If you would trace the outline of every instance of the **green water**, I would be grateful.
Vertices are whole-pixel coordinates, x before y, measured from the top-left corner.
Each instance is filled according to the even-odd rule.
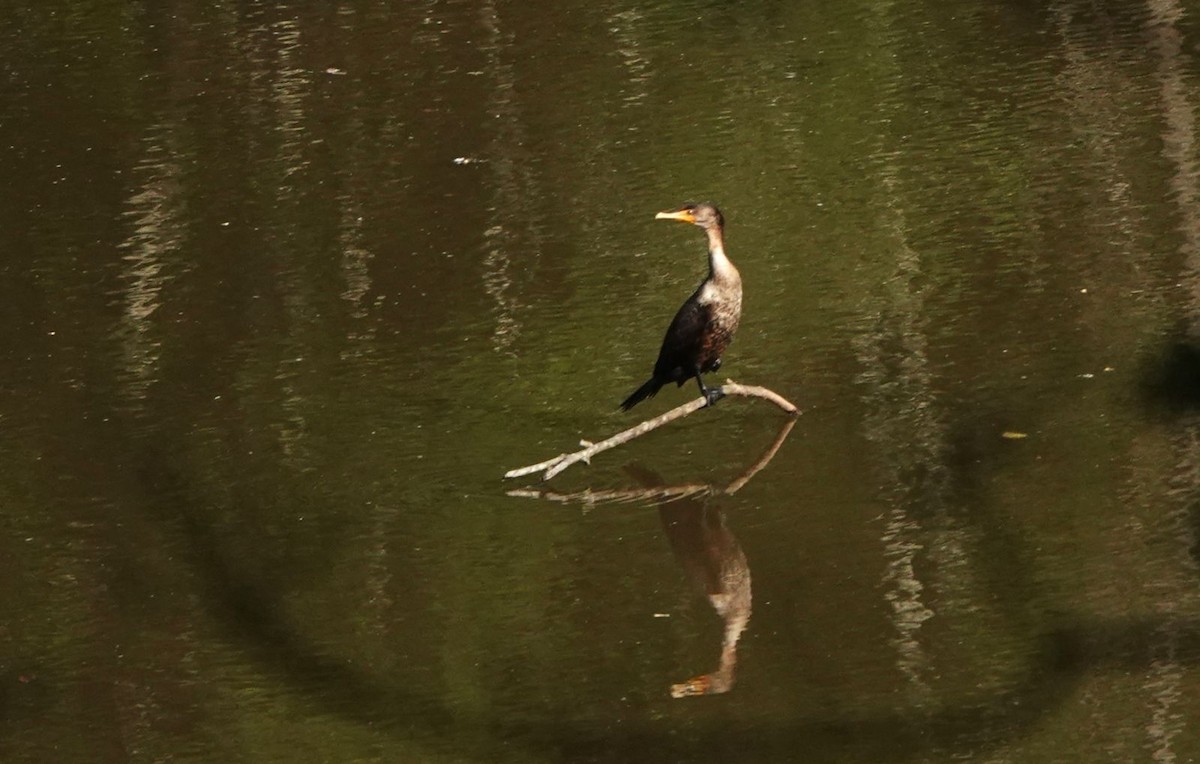
[[[57,1],[0,7],[0,529],[0,760],[18,762],[230,761],[609,762],[1182,762],[1200,759],[1200,178],[1200,8],[1185,2],[677,2],[131,3]],[[705,271],[703,235],[653,214],[701,198],[722,205],[729,253],[745,279],[745,315],[719,377],[770,387],[802,407],[795,425],[768,403],[732,398],[542,483],[502,473],[604,437],[692,398],[695,387],[671,388],[625,415],[616,405],[648,376],[667,321]],[[671,687],[724,665],[728,693],[672,698]],[[711,489],[662,506],[631,491],[700,483]],[[735,493],[721,492],[776,445],[775,457]]]

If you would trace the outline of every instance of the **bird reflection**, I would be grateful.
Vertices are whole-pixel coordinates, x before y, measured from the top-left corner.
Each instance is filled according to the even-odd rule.
[[[750,569],[740,544],[725,523],[724,513],[708,501],[690,498],[659,506],[659,514],[668,542],[691,584],[707,599],[724,623],[724,628],[719,665],[712,673],[700,675],[671,686],[670,693],[676,698],[698,695],[725,693],[731,689],[735,681],[736,645],[750,618],[752,598]],[[655,474],[647,472],[637,476],[642,483],[662,483]]]
[[[558,502],[591,504],[615,502],[646,501],[657,503],[662,525],[670,545],[691,584],[705,596],[724,623],[719,663],[715,670],[672,685],[669,692],[673,698],[726,693],[734,686],[737,642],[749,623],[752,601],[750,568],[741,546],[726,524],[724,514],[708,500],[711,496],[731,494],[739,490],[771,461],[793,428],[796,420],[788,418],[772,443],[759,459],[728,485],[696,484],[666,486],[655,472],[631,466],[626,470],[641,484],[642,488],[566,493],[521,489],[509,491],[509,495],[545,499]]]

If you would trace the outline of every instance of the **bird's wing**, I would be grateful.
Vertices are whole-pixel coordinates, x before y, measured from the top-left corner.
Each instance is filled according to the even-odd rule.
[[[706,329],[712,318],[710,307],[699,302],[695,295],[685,302],[677,312],[668,328],[663,341],[658,360],[655,365],[655,377],[676,381],[680,378],[689,378],[694,372],[694,367],[699,357]]]

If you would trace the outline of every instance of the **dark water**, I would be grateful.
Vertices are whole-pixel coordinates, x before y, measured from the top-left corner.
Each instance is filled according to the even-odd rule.
[[[1183,762],[1200,759],[1200,162],[1200,9],[1182,2],[706,2],[585,4],[429,1],[398,3],[17,3],[0,8],[0,621],[0,761],[764,761]],[[687,401],[695,389],[669,390],[625,415],[615,405],[648,375],[666,320],[704,270],[700,232],[653,219],[654,211],[708,197],[725,209],[729,251],[746,280],[746,317],[721,375],[773,388],[804,408],[796,424],[765,403],[734,398],[540,484],[499,476]],[[708,485],[666,505],[635,496],[636,489]],[[757,466],[762,469],[732,494],[720,490]]]

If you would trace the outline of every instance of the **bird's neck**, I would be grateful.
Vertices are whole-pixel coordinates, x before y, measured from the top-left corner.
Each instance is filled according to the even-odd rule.
[[[722,232],[716,228],[711,228],[706,231],[708,237],[709,251],[709,279],[717,282],[740,281],[740,276],[736,268],[725,253]]]

